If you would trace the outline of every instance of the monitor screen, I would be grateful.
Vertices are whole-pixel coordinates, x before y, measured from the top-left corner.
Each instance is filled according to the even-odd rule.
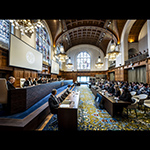
[[[51,71],[51,73],[58,74],[59,74],[59,64],[56,62],[52,60]]]
[[[43,58],[42,54],[35,49],[24,42],[15,36],[11,34],[10,37],[10,44],[9,61],[9,65],[12,66],[24,68],[30,69],[37,70],[41,71],[42,69],[42,56]]]

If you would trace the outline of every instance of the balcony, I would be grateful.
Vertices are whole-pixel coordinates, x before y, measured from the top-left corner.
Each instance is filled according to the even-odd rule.
[[[108,70],[114,69],[116,64],[116,61],[113,61],[108,68]]]
[[[146,53],[135,57],[131,58],[126,61],[125,62],[125,66],[135,63],[139,61],[141,61],[147,58],[148,56],[148,52],[146,52]]]

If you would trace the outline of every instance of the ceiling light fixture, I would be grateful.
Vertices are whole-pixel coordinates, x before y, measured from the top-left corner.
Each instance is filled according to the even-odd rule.
[[[63,44],[60,44],[59,50],[60,52],[54,56],[61,62],[65,62],[66,60],[67,58],[68,60],[68,57],[66,53],[65,54]]]
[[[71,58],[70,56],[66,65],[67,68],[70,69],[74,66],[73,65],[71,62]]]
[[[40,26],[44,27],[44,26],[41,22],[40,20],[32,20],[26,19],[28,20],[24,19],[22,20],[9,20],[12,26],[16,27],[14,28],[18,30],[19,29],[21,33],[21,35],[24,35],[24,33],[27,33],[31,35],[33,32],[34,34],[34,29],[37,29],[37,27],[42,27]]]
[[[100,57],[99,55],[97,63],[95,63],[95,66],[98,68],[102,68],[103,64],[104,65],[100,58]]]
[[[109,61],[115,61],[116,60],[116,58],[118,56],[118,54],[120,54],[119,49],[118,49],[118,45],[114,42],[114,40],[113,40],[113,34],[112,35],[111,45],[110,48],[107,54],[108,54],[108,59],[109,59]],[[113,29],[113,26],[112,26],[112,29]],[[113,25],[113,24],[112,24]]]
[[[119,55],[117,54],[121,54],[120,53],[117,48],[115,43],[113,39],[111,42],[111,44],[110,49],[107,54],[108,54],[108,57],[109,61],[115,61],[117,56]]]

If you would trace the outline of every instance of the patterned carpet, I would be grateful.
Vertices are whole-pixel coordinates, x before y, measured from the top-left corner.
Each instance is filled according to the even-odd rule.
[[[146,114],[143,113],[145,112],[141,110],[137,110],[137,113],[138,117],[136,118],[134,111],[131,111],[129,114],[128,120],[126,117],[121,117],[113,118],[109,114],[105,109],[97,109],[94,104],[94,98],[95,98],[91,91],[87,86],[88,85],[82,85],[78,87],[77,86],[75,90],[80,91],[80,99],[78,113],[78,130],[81,131],[91,131],[89,130],[96,131],[105,131],[114,130],[112,131],[118,130],[116,131],[123,130],[131,130],[133,131],[138,130],[136,131],[150,130],[150,110],[148,110]],[[53,131],[58,130],[57,117],[57,115],[53,115],[53,116],[50,120],[46,125],[43,130],[51,130]],[[124,115],[122,116],[125,116],[126,111],[124,109],[123,113]]]

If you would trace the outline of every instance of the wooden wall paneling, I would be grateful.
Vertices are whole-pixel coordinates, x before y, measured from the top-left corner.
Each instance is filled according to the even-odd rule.
[[[4,50],[0,48],[0,70],[4,70],[13,71],[13,67],[11,67],[9,66],[9,62],[8,59],[9,61],[8,57],[9,59],[8,54],[8,50]]]
[[[16,68],[14,68],[13,76],[14,76],[16,80],[14,84],[15,87],[20,87],[20,78],[24,78],[24,69]]]
[[[0,66],[8,66],[8,51],[4,50],[0,50]]]
[[[53,74],[51,74],[51,78],[57,78],[57,75]]]
[[[124,80],[127,81],[128,81],[128,70],[125,70],[124,68]]]
[[[98,71],[82,71],[78,72],[80,71],[75,71],[71,72],[61,71],[64,73],[61,73],[62,78],[69,79],[73,79],[73,83],[74,82],[77,80],[77,76],[91,76],[95,77],[96,74],[106,74],[107,71],[100,71],[102,72]]]
[[[126,81],[127,77],[127,71],[124,71],[123,67],[119,67],[115,69],[115,80],[118,81]]]
[[[146,81],[149,85],[150,83],[150,62],[149,60],[146,66]]]
[[[36,71],[31,71],[31,74],[30,74],[32,78],[37,78],[38,74]]]
[[[27,78],[31,77],[30,72],[30,70],[28,70],[24,69],[24,77]]]
[[[20,78],[27,78],[31,77],[32,78],[36,78],[38,75],[39,74],[35,71],[28,70],[19,68],[14,68],[13,75],[14,76],[16,80],[14,84],[15,87],[20,87]]]
[[[77,73],[73,72],[73,82],[77,81]]]

